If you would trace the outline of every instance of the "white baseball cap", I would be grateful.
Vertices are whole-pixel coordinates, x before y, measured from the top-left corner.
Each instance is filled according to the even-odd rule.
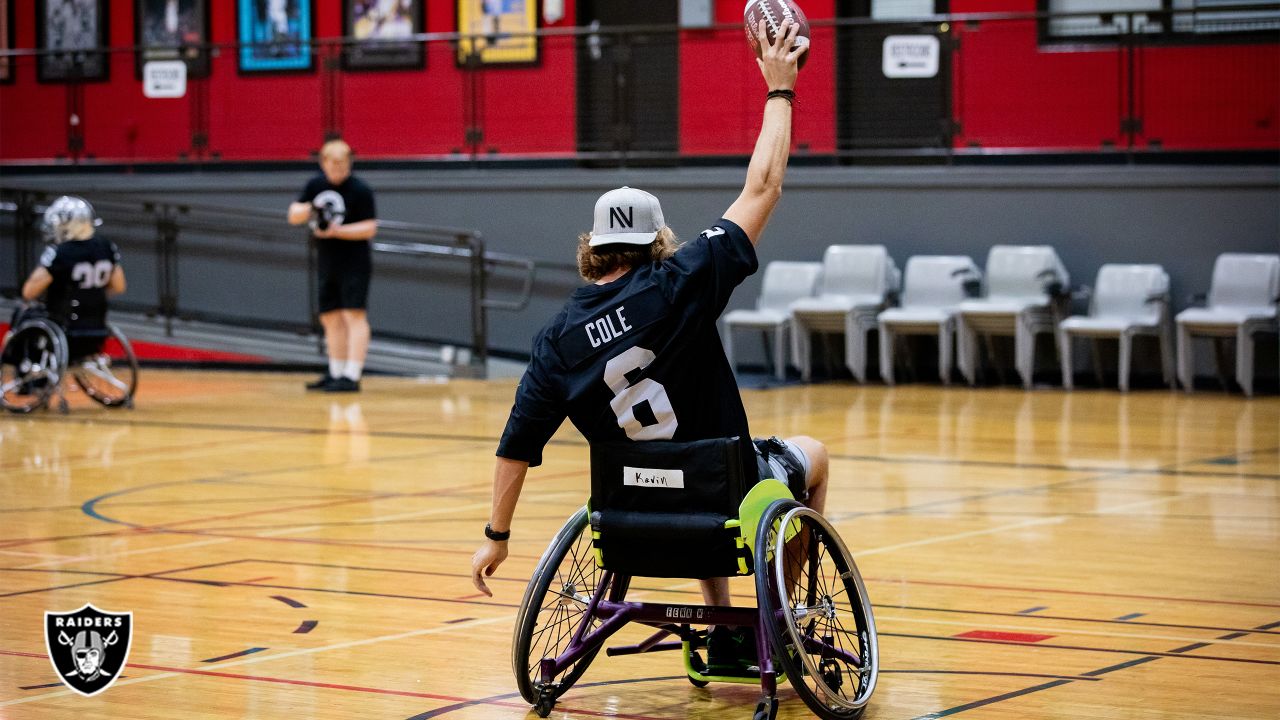
[[[655,240],[658,232],[666,225],[658,199],[650,193],[625,186],[603,194],[596,202],[594,213],[594,223],[589,246],[593,247],[609,244],[647,245]]]

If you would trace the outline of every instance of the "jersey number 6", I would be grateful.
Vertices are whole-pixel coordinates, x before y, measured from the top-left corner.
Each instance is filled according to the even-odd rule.
[[[675,435],[678,423],[665,387],[660,383],[647,378],[633,384],[628,380],[627,374],[647,368],[657,356],[651,351],[641,347],[632,347],[607,362],[604,373],[604,381],[615,394],[610,404],[617,417],[618,426],[623,429],[631,440],[640,441],[671,439]]]

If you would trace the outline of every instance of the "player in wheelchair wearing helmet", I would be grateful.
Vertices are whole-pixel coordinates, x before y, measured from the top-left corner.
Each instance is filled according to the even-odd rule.
[[[768,87],[762,128],[749,164],[744,190],[722,216],[692,241],[681,245],[666,223],[657,197],[627,186],[607,192],[595,202],[593,230],[578,237],[577,257],[580,274],[589,284],[575,290],[563,308],[534,338],[530,364],[516,391],[515,401],[497,451],[493,503],[484,543],[473,557],[473,583],[483,594],[492,595],[484,580],[506,559],[513,515],[528,468],[541,464],[543,448],[567,417],[590,443],[666,440],[679,442],[751,436],[743,403],[715,325],[735,288],[758,269],[756,248],[779,198],[791,145],[792,98],[801,48],[787,52],[795,33],[780,38],[758,63]],[[775,478],[787,484],[795,498],[821,513],[825,500],[828,463],[825,445],[808,436],[739,443],[741,467],[762,478]],[[708,642],[708,672],[715,675],[745,675],[758,658],[753,635],[738,628],[714,627]],[[732,606],[727,577],[701,580],[703,597],[709,606]]]
[[[11,324],[13,328],[38,318],[46,318],[62,329],[67,337],[67,356],[75,362],[99,354],[110,334],[106,321],[108,296],[123,293],[127,283],[116,245],[95,233],[101,223],[92,206],[81,197],[61,196],[49,205],[43,216],[43,229],[49,245],[41,255],[38,266],[23,285],[21,294],[24,302],[16,308]],[[41,379],[24,384],[20,391],[27,391],[46,381]],[[24,350],[15,345],[6,349],[7,356]],[[5,357],[7,363],[14,363],[17,358]]]

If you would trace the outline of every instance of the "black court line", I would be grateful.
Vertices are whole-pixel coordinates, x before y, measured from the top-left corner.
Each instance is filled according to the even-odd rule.
[[[1230,627],[1154,622],[1134,622],[1124,619],[1130,617],[1141,617],[1144,613],[1136,613],[1113,619],[1093,618],[1073,616],[1050,615],[1038,613],[1033,617],[1042,620],[1050,620],[1099,624],[1112,624],[1136,627],[1149,627],[1188,630],[1199,630],[1233,632],[1243,632],[1247,634],[1257,634],[1280,635],[1280,631],[1271,631]],[[873,603],[873,608],[878,612],[882,610],[908,610],[942,613],[1002,617],[1028,617],[1021,613],[982,610],[906,605],[885,605]],[[1166,598],[1171,601],[1186,600],[1177,598]],[[638,589],[656,590],[653,588],[641,588],[634,586]]]
[[[471,442],[492,444],[496,441],[492,436],[462,435],[400,431],[372,431],[350,432],[325,429],[279,426],[240,425],[225,423],[200,423],[128,419],[116,421],[81,418],[41,417],[28,419],[37,422],[134,426],[179,429],[318,435],[355,435],[373,437]],[[846,454],[830,454],[831,458],[855,461],[865,461],[901,464],[933,464],[1018,469],[1035,469],[1133,475],[1197,475],[1280,480],[1280,474],[1243,473],[1219,471],[1193,471],[1161,468],[1141,469],[1094,466],[1071,466],[1059,464],[966,460],[909,456],[894,457]],[[576,447],[588,447],[586,441],[554,439],[547,444]],[[1251,451],[1245,454],[1265,454],[1280,451],[1279,447]],[[1181,463],[1184,467],[1204,463],[1205,459]]]
[[[0,594],[0,598],[4,598],[59,590],[64,589],[116,582],[133,579],[166,579],[159,576],[171,573],[208,569],[243,562],[242,559],[232,561],[224,561],[144,574],[135,574],[113,573],[95,571],[67,570],[55,568],[0,568],[0,572],[26,572],[80,574],[89,575],[110,576],[99,580],[73,584],[40,588]],[[226,586],[226,583],[204,580],[191,582],[204,585]]]
[[[1207,470],[1190,470],[1171,468],[1132,468],[1097,466],[1077,466],[1049,463],[1023,463],[1000,461],[972,460],[916,456],[904,456],[890,457],[873,455],[833,454],[829,458],[860,462],[879,462],[899,464],[915,464],[1029,470],[1096,473],[1104,474],[1174,476],[1193,475],[1216,477],[1237,477],[1276,480],[1280,480],[1280,473],[1247,473]],[[1179,463],[1183,468],[1200,464],[1205,460],[1195,460]]]
[[[1022,677],[1087,681],[1098,682],[1102,679],[1085,675],[1068,675],[1044,673],[1013,672],[995,671],[969,670],[923,669],[886,669],[882,668],[877,671],[881,674],[932,674],[955,675],[972,675],[1006,677]]]
[[[19,690],[26,690],[45,689],[64,686],[62,682],[56,682],[54,683],[50,683],[27,686],[19,686]]]
[[[401,600],[413,600],[503,608],[520,608],[519,603],[481,602],[452,598],[389,593],[383,593],[329,588],[234,582],[225,582],[222,586],[248,587],[281,590],[287,590],[333,594]],[[136,578],[183,583],[199,583],[199,581],[182,578],[174,578],[145,575]],[[521,584],[527,584],[527,580],[521,580]],[[283,596],[271,596],[279,600]]]
[[[355,436],[399,439],[434,440],[496,444],[497,438],[487,435],[458,435],[454,434],[383,430],[356,431],[284,426],[256,425],[242,425],[230,423],[205,423],[133,419],[117,420],[105,420],[97,418],[64,418],[41,416],[26,419],[31,421],[58,424],[92,424],[101,426],[150,427],[155,428],[300,435],[327,436]],[[548,444],[588,447],[586,441],[569,441],[554,439]]]
[[[1114,648],[1052,644],[1040,642],[1035,643],[967,638],[952,636],[934,636],[904,633],[880,632],[879,636],[899,637],[903,638],[1013,646],[1031,649],[1047,649],[1149,656],[1232,663],[1280,666],[1280,660],[1267,660],[1247,658],[1236,658],[1221,656],[1194,655],[1184,654],[1191,649],[1198,649],[1212,643],[1204,643],[1168,651],[1131,650]]]
[[[236,562],[322,568],[352,571],[401,574],[462,579],[470,579],[470,574],[398,568],[314,562],[298,560],[282,560],[258,558],[245,558]],[[1273,632],[1262,628],[1246,628],[1153,622],[1123,622],[1113,619],[1037,614],[1036,619],[1103,624],[1116,624],[1139,627],[1152,627],[1189,630],[1200,630],[1280,635],[1280,631]],[[908,610],[942,613],[1024,618],[1028,616],[1017,613],[980,610],[949,607],[873,604],[875,610]],[[634,591],[658,592],[695,595],[698,590],[676,590],[633,583],[630,588]],[[495,576],[488,581],[524,585],[529,581],[517,577]],[[1195,601],[1195,599],[1166,597],[1151,597],[1145,599],[1163,601]],[[756,599],[752,594],[734,593],[734,597],[746,599]],[[1020,592],[1036,592],[1037,588],[1008,588]]]
[[[1114,665],[1099,669],[1083,673],[1082,675],[1090,677],[1094,677],[1154,661],[1160,658],[1153,656],[1145,656]]]
[[[294,634],[303,634],[310,633],[318,624],[318,620],[306,620],[301,623],[298,628],[293,631]]]
[[[1048,609],[1048,606],[1037,606],[1029,608],[1017,612],[1016,615],[1028,615],[1037,613],[1043,610]]]
[[[490,704],[521,697],[520,693],[516,692],[459,702],[412,716],[406,720],[428,720],[459,710],[478,705]],[[575,688],[579,689],[595,687],[675,680],[684,678],[684,676],[663,676],[657,677],[638,678],[575,684]]]
[[[270,597],[272,598],[294,608],[303,608],[307,607],[305,604],[287,597],[280,595],[274,595]],[[183,580],[179,578],[168,578],[166,579],[179,580]]]
[[[113,507],[148,507],[177,506],[194,504],[205,505],[247,503],[271,500],[311,500],[338,499],[349,496],[354,493],[347,492],[342,494],[324,495],[276,496],[260,496],[241,498],[210,499],[200,498],[173,500],[141,501],[124,501],[112,503]],[[22,508],[0,508],[0,513],[15,513],[77,510],[81,508],[81,504],[53,506],[37,506]],[[10,539],[0,539],[0,543],[21,540],[25,538],[12,538]],[[365,494],[362,490],[353,494]]]
[[[987,698],[937,712],[919,716],[913,720],[931,720],[952,715],[1017,697],[1057,687],[1071,683],[1073,680],[1062,679]]]
[[[214,663],[257,653],[270,649],[265,647],[254,647],[241,651],[200,661],[206,663]]]
[[[1047,683],[953,707],[946,710],[919,716],[913,720],[930,720],[960,713],[965,711],[1067,684],[1074,680],[1063,680],[1057,682]],[[1182,654],[1191,650],[1210,645],[1212,643],[1198,643],[1164,653],[1144,653],[1143,657],[1081,674],[1094,677],[1152,662],[1164,657],[1175,657],[1190,658],[1201,657]],[[1256,630],[1268,630],[1280,625],[1280,621],[1257,626]],[[1229,659],[1238,662],[1253,662],[1265,664],[1280,664],[1272,661],[1251,661],[1243,659]],[[1242,636],[1249,633],[1235,633],[1222,637],[1218,640],[1227,640]],[[1043,647],[1039,645],[1028,645],[1024,643],[1009,643],[1030,647]],[[1125,652],[1117,650],[1106,650],[1110,652]]]

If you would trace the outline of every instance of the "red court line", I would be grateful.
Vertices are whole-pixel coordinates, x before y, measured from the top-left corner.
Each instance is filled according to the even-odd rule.
[[[992,590],[1000,590],[1033,593],[1042,593],[1164,601],[1249,607],[1280,608],[1280,604],[1253,602],[1136,594],[1117,593],[1094,591],[1072,590],[1036,587],[1023,587],[939,581],[916,580],[900,578],[882,578],[864,577],[868,581],[900,585],[904,582],[908,584]]]
[[[974,630],[954,635],[958,638],[988,640],[993,640],[1022,643],[1033,643],[1053,638],[1053,635],[1026,633],[1018,633],[982,630]]]
[[[241,674],[208,670],[191,669],[133,663],[128,663],[126,667],[176,673],[307,687],[446,701],[454,703],[465,703],[491,705],[521,709],[530,709],[526,703],[503,702],[430,693],[386,689],[361,686]],[[621,718],[625,720],[662,720],[651,716],[633,715],[573,708],[557,703],[558,711],[597,717]],[[48,660],[47,655],[14,651],[0,650],[0,655],[34,658]]]

